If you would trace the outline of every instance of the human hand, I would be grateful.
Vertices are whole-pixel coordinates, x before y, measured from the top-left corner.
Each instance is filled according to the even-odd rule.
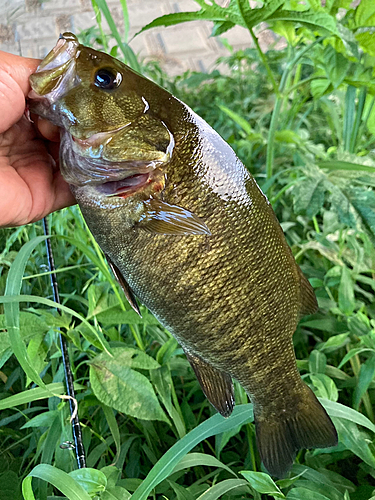
[[[36,118],[35,123],[31,123],[24,115],[25,105],[25,99],[30,89],[28,78],[34,72],[39,64],[39,60],[20,57],[0,51],[0,226],[18,226],[39,220],[49,213],[75,203],[68,185],[63,179],[58,167],[59,134],[57,128],[45,120]]]

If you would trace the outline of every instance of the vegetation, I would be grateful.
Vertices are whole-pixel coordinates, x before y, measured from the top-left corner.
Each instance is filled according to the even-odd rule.
[[[171,83],[156,65],[140,65],[127,43],[127,31],[120,37],[104,0],[93,0],[100,26],[81,35],[107,50],[112,43],[111,51],[167,87],[202,116],[233,146],[271,201],[298,262],[315,289],[320,308],[318,313],[302,320],[294,337],[299,369],[306,383],[315,391],[333,419],[339,434],[339,445],[334,449],[301,451],[288,477],[275,481],[263,471],[256,448],[251,406],[242,388],[236,384],[236,408],[228,420],[216,414],[205,399],[195,377],[176,340],[142,307],[142,320],[131,310],[109,271],[104,259],[75,206],[53,215],[54,235],[51,240],[55,256],[62,306],[52,301],[41,225],[1,230],[0,283],[3,313],[0,317],[0,500],[17,499],[26,499],[118,500],[155,498],[212,500],[218,498],[286,498],[290,500],[375,500],[375,448],[374,444],[375,354],[375,155],[375,78],[375,3],[364,0],[354,9],[349,0],[268,0],[258,9],[250,9],[248,0],[232,0],[225,9],[207,0],[196,0],[201,8],[198,12],[165,15],[143,29],[201,18],[214,21],[214,35],[221,36],[236,23],[249,29],[255,48],[235,53],[222,60],[229,69],[224,75],[216,70],[209,74],[187,73]],[[69,354],[74,374],[88,468],[77,471],[72,446],[69,408],[65,398],[58,334],[61,330],[69,341]],[[285,50],[261,53],[255,29],[263,20],[288,42]],[[110,40],[103,32],[99,16],[104,15],[112,31]],[[128,27],[126,0],[122,0],[125,23]]]

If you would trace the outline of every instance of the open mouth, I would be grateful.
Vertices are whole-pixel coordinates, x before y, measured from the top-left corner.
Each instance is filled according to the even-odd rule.
[[[138,174],[132,175],[124,179],[116,181],[110,181],[100,185],[99,189],[102,194],[109,197],[113,197],[113,196],[125,198],[142,188],[144,188],[151,180],[149,173],[144,173],[142,174]]]

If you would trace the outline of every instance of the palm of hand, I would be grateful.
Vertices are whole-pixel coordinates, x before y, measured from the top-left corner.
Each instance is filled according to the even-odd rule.
[[[36,67],[37,61],[21,58],[0,52],[0,213],[0,225],[15,226],[38,220],[52,211],[68,205],[74,202],[68,186],[62,178],[55,161],[57,157],[52,143],[39,137],[36,126],[27,120],[23,113],[25,106],[25,96],[28,91],[28,76]],[[47,135],[51,130],[44,126]]]

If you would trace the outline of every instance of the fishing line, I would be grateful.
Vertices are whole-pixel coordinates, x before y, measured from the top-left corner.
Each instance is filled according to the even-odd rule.
[[[82,432],[75,401],[76,401],[74,387],[74,382],[69,359],[67,342],[60,330],[59,338],[63,364],[67,393],[69,397],[69,403],[72,427],[72,432],[74,443],[72,447],[74,447],[78,468],[86,468],[86,459],[82,436]],[[50,238],[46,238],[46,247],[49,271],[50,271],[50,278],[54,301],[60,304],[60,300],[57,279],[56,275],[53,255]],[[43,224],[44,234],[48,237],[49,231],[48,222],[46,216],[43,219]]]

